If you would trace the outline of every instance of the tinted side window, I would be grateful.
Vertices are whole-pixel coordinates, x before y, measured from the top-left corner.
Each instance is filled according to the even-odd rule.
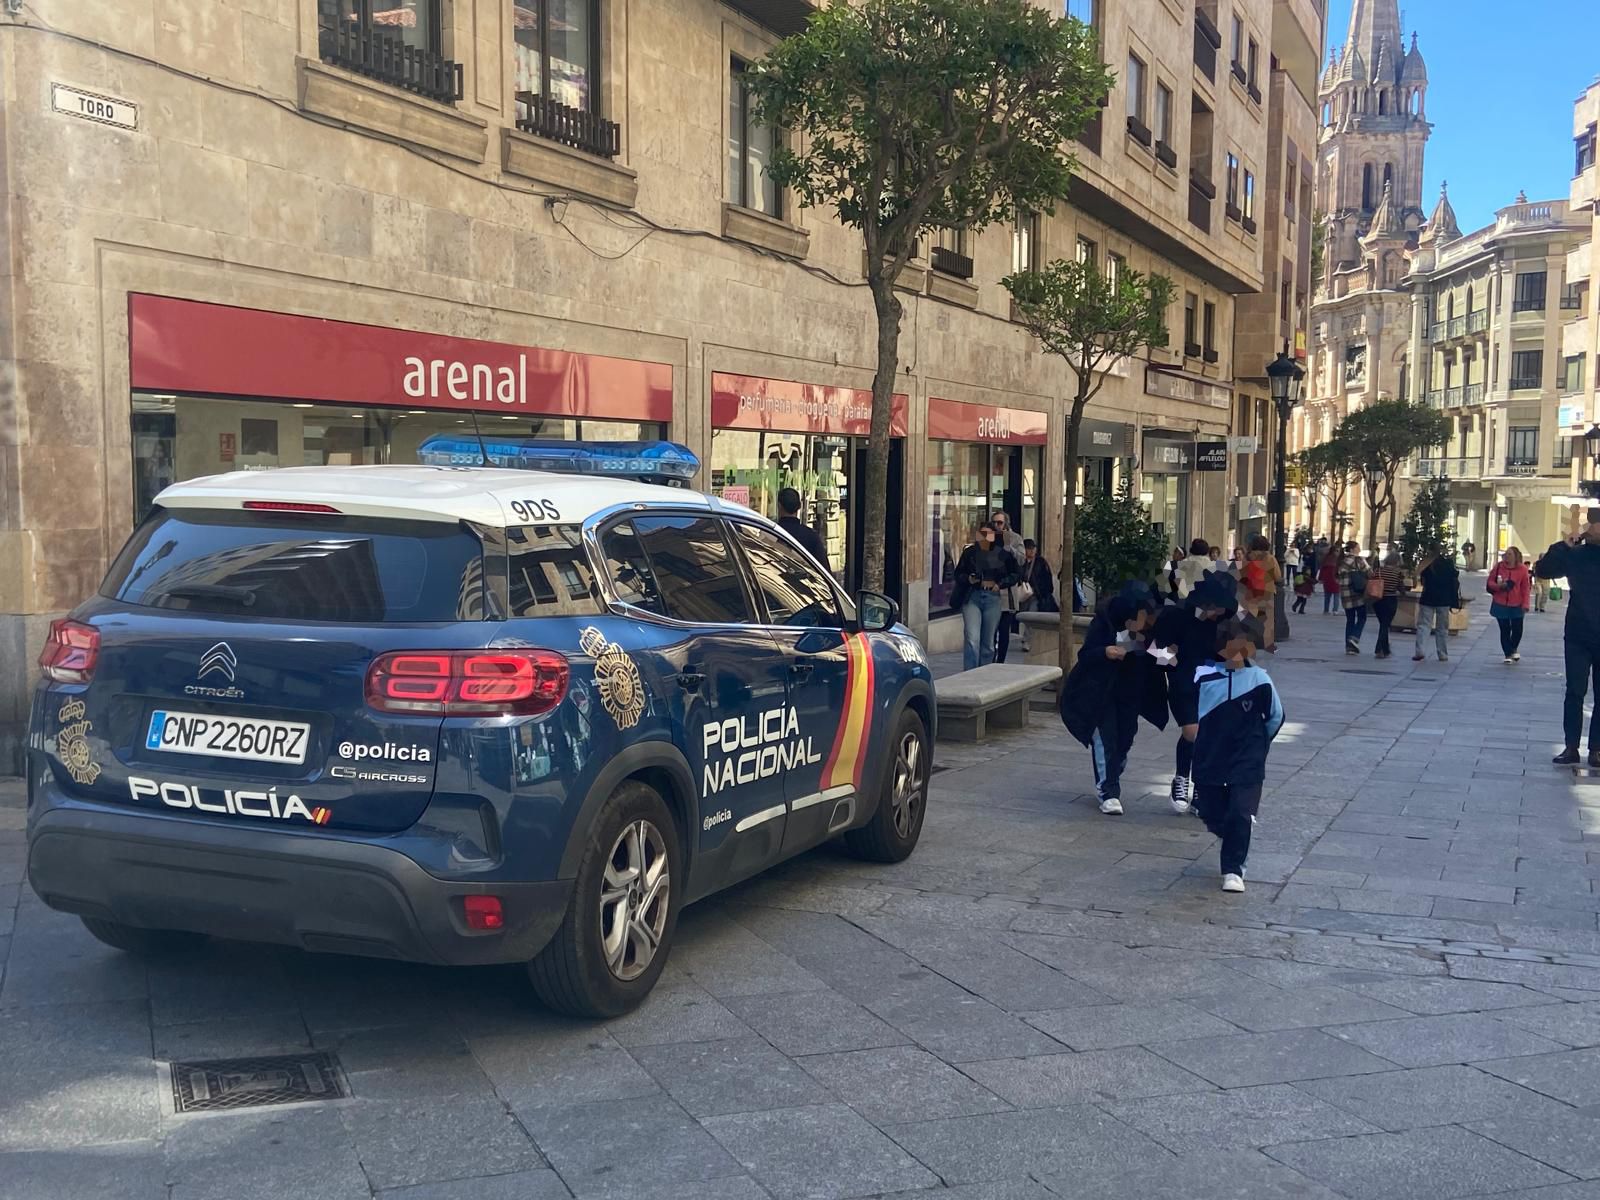
[[[754,620],[739,571],[719,519],[711,516],[660,516],[635,518],[634,525],[643,544],[668,615],[679,620],[706,623],[747,623]]]
[[[767,530],[741,522],[734,522],[738,539],[750,563],[758,590],[762,593],[770,620],[776,625],[839,627],[842,621],[836,594],[816,565],[807,557]]]
[[[660,615],[666,615],[666,610],[648,560],[631,523],[625,521],[610,527],[603,535],[601,541],[616,598],[620,601]]]
[[[534,525],[508,528],[506,532],[509,563],[509,602],[511,617],[530,617],[597,613],[600,609],[595,593],[592,569],[584,549],[580,527],[573,525]]]
[[[269,619],[363,623],[471,620],[484,618],[484,565],[478,538],[460,524],[340,515],[282,515],[232,510],[159,509],[133,534],[102,585],[101,593],[131,605]]]

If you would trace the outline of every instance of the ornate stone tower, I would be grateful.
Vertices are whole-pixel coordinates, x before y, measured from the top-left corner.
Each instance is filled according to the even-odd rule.
[[[1410,389],[1412,372],[1409,364],[1410,294],[1402,288],[1425,221],[1422,197],[1424,148],[1431,128],[1426,119],[1427,72],[1413,33],[1408,49],[1402,39],[1397,0],[1354,0],[1346,45],[1332,53],[1319,88],[1320,123],[1316,206],[1323,222],[1321,263],[1314,284],[1311,319],[1311,370],[1306,386],[1307,402],[1297,420],[1292,442],[1299,448],[1324,442],[1348,413],[1381,398],[1404,397]],[[1340,507],[1353,518],[1347,533],[1371,547],[1383,531],[1372,531],[1353,494]],[[1325,509],[1317,524],[1333,528]]]

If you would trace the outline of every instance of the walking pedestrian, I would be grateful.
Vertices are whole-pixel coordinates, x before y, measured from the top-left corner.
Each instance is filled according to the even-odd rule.
[[[1567,578],[1570,591],[1564,625],[1566,684],[1564,710],[1565,749],[1552,761],[1564,765],[1578,764],[1583,711],[1591,674],[1595,677],[1596,693],[1600,696],[1600,508],[1587,509],[1587,529],[1551,546],[1536,564],[1534,573],[1541,579]],[[1600,766],[1600,705],[1596,706],[1589,727],[1589,765]]]
[[[1213,660],[1219,622],[1233,618],[1238,608],[1238,583],[1225,572],[1211,572],[1198,582],[1182,605],[1163,608],[1158,615],[1151,636],[1151,645],[1171,651],[1176,655],[1167,672],[1167,696],[1171,715],[1181,730],[1176,749],[1175,773],[1170,787],[1170,803],[1175,813],[1189,813],[1194,799],[1192,768],[1195,740],[1199,729],[1197,671]]]
[[[1015,582],[1017,576],[1015,560],[996,543],[996,532],[991,522],[985,521],[978,527],[975,540],[964,549],[956,565],[951,605],[962,613],[964,627],[963,660],[964,669],[970,670],[993,661],[997,630],[1002,606],[1001,591]]]
[[[1324,593],[1324,614],[1340,612],[1339,552],[1335,549],[1328,549],[1320,557],[1317,575]]]
[[[1352,541],[1346,543],[1338,565],[1338,581],[1346,619],[1346,633],[1345,637],[1347,654],[1360,655],[1360,639],[1368,616],[1366,593],[1369,577],[1369,567],[1356,542]]]
[[[1551,581],[1534,577],[1532,595],[1533,603],[1533,612],[1545,614],[1550,597]]]
[[[1230,561],[1228,565],[1228,572],[1237,580],[1242,581],[1242,576],[1246,561],[1246,549],[1242,546],[1236,546],[1232,552]]]
[[[1520,662],[1519,648],[1523,633],[1525,616],[1529,606],[1532,588],[1531,575],[1518,546],[1509,546],[1490,573],[1486,588],[1492,599],[1490,614],[1498,623],[1504,662],[1508,665]]]
[[[1191,543],[1188,554],[1176,564],[1178,597],[1180,601],[1188,598],[1197,584],[1214,568],[1210,555],[1210,545],[1205,538],[1197,538]]]
[[[819,534],[800,519],[802,500],[799,492],[794,487],[786,487],[779,490],[777,499],[780,515],[777,524],[805,549],[826,572],[830,570],[825,546]]]
[[[1284,722],[1284,713],[1276,688],[1267,672],[1252,662],[1256,636],[1246,623],[1233,619],[1223,622],[1216,630],[1215,666],[1202,671],[1198,680],[1199,718],[1194,754],[1196,806],[1209,831],[1220,838],[1221,889],[1225,892],[1242,894],[1252,829],[1260,804],[1269,747]]]
[[[1429,554],[1423,559],[1418,574],[1420,584],[1414,662],[1422,661],[1425,657],[1426,639],[1431,628],[1435,640],[1438,662],[1448,662],[1448,628],[1450,611],[1461,608],[1460,582],[1453,555],[1447,552]]]
[[[1070,734],[1092,751],[1099,810],[1104,815],[1121,815],[1120,781],[1141,715],[1159,730],[1167,724],[1166,678],[1148,651],[1147,637],[1159,603],[1143,583],[1129,583],[1105,605],[1090,623],[1078,661],[1062,688],[1059,701],[1060,715]]]
[[[1404,586],[1404,576],[1399,554],[1392,552],[1383,561],[1382,565],[1372,578],[1377,580],[1376,588],[1370,578],[1368,593],[1373,615],[1379,624],[1374,658],[1388,658],[1391,654],[1389,631],[1398,608],[1400,595]],[[1374,589],[1379,593],[1374,596]]]
[[[1262,623],[1264,634],[1264,649],[1270,652],[1276,651],[1275,634],[1275,596],[1283,577],[1282,569],[1273,555],[1267,538],[1260,533],[1252,537],[1246,560],[1241,572],[1245,610]]]
[[[995,510],[990,518],[995,531],[995,541],[998,548],[1011,557],[1015,574],[1020,578],[1023,568],[1025,556],[1024,540],[1011,526],[1009,515],[1004,510]],[[1003,588],[999,595],[1002,601],[1000,619],[996,630],[995,661],[1003,661],[999,648],[1001,636],[1009,637],[1011,632],[1019,628],[1015,618],[1021,605],[1016,586]],[[1025,630],[1021,639],[1024,652],[1028,649]]]
[[[1470,571],[1474,569],[1476,550],[1475,545],[1470,539],[1463,544],[1461,548],[1463,559],[1463,566],[1465,570]]]

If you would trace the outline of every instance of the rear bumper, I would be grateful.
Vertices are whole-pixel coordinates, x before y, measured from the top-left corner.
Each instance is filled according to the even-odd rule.
[[[29,825],[28,873],[33,890],[51,908],[147,928],[193,931],[224,938],[292,945],[311,951],[354,954],[446,965],[473,965],[530,960],[546,945],[564,918],[573,885],[571,881],[481,885],[438,879],[401,852],[365,843],[156,819],[89,808],[53,807],[34,813]],[[491,932],[468,930],[462,914],[461,896],[492,893],[503,901],[505,928]]]

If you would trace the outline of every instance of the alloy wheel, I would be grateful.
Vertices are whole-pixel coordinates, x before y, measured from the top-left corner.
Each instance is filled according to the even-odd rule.
[[[919,810],[923,800],[924,774],[923,770],[924,750],[921,738],[914,731],[908,731],[902,736],[896,751],[890,800],[895,833],[902,839],[908,839],[915,828]]]
[[[660,946],[666,926],[670,902],[670,874],[666,843],[659,830],[649,820],[636,820],[624,826],[612,848],[603,874],[600,899],[600,931],[604,958],[613,975],[626,982],[637,978],[647,969]]]

